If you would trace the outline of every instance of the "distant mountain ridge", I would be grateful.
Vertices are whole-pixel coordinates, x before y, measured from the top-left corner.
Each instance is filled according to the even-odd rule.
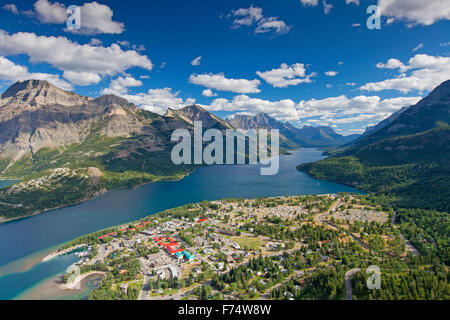
[[[366,145],[391,137],[410,135],[440,127],[440,123],[446,124],[450,124],[450,113],[449,109],[450,101],[450,80],[447,80],[437,87],[426,97],[413,106],[403,108],[395,113],[372,128],[359,139],[355,143],[355,147]]]
[[[163,133],[168,130],[185,125],[179,121],[157,115],[141,109],[122,98],[112,95],[101,96],[95,99],[64,91],[53,86],[46,81],[31,80],[16,83],[3,94],[0,103],[0,159],[12,158],[13,162],[28,154],[32,155],[42,149],[47,148],[52,149],[82,143],[91,135],[103,136],[107,138],[139,136],[146,137],[138,142],[142,148],[154,149],[166,144],[167,140]],[[6,169],[0,167],[0,171]]]
[[[261,128],[270,129],[278,129],[282,138],[292,146],[301,147],[337,147],[359,137],[359,135],[344,136],[337,133],[330,127],[321,126],[317,127],[305,126],[298,128],[287,122],[281,122],[264,113],[259,113],[253,116],[249,115],[235,115],[234,118],[227,120],[233,127],[243,129]]]
[[[198,105],[191,105],[177,110],[169,108],[165,114],[164,117],[176,118],[185,121],[191,125],[193,125],[194,121],[202,121],[203,128],[206,129],[215,128],[220,130],[231,129],[233,128],[229,123],[222,119],[209,112],[202,107]]]
[[[404,207],[416,207],[446,211],[450,211],[450,79],[437,86],[430,94],[415,105],[403,109],[381,122],[352,144],[335,155],[318,162],[300,165],[297,169],[305,171],[317,178],[335,181],[360,187],[365,190],[386,194],[392,197],[401,199],[397,202]]]

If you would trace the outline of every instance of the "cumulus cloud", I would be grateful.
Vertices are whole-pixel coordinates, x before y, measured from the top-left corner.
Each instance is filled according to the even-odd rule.
[[[409,1],[401,0],[379,0],[378,3],[381,15],[393,18],[399,20],[404,20],[413,24],[430,25],[440,20],[450,20],[450,6],[448,0],[407,0]]]
[[[201,62],[202,56],[198,56],[200,57],[197,57],[191,61],[191,65],[195,66],[199,66]]]
[[[4,57],[0,56],[0,79],[12,82],[19,81],[27,80],[29,79],[46,80],[58,87],[64,90],[72,90],[73,88],[71,84],[61,79],[58,75],[45,73],[30,73],[26,67],[16,64]]]
[[[300,1],[304,7],[313,7],[318,5],[320,1],[316,0],[300,0]],[[333,6],[332,4],[328,3],[324,0],[322,0],[322,4],[324,9],[324,13],[327,15],[330,13]],[[346,0],[347,4],[351,2],[360,1],[358,0]]]
[[[256,74],[274,87],[283,88],[292,85],[297,85],[303,83],[310,83],[312,82],[311,78],[317,74],[313,73],[306,75],[305,65],[301,63],[297,63],[290,66],[284,63],[278,68],[263,72],[257,71]]]
[[[322,99],[317,99],[303,100],[297,103],[290,99],[274,101],[248,97],[247,95],[239,95],[230,100],[222,98],[218,98],[212,101],[210,105],[204,107],[211,111],[226,111],[236,113],[241,113],[254,114],[260,112],[264,112],[279,120],[286,121],[293,121],[298,124],[303,123],[314,123],[318,126],[320,123],[335,124],[348,124],[359,123],[362,127],[369,121],[376,122],[384,119],[396,111],[405,106],[413,105],[419,101],[422,97],[400,97],[384,100],[377,96],[360,96],[349,98],[344,95]]]
[[[102,89],[102,94],[106,94],[123,95],[127,93],[128,93],[128,88],[131,87],[136,87],[141,86],[143,85],[142,81],[136,79],[130,76],[123,77],[121,76],[111,81],[109,87],[103,90]]]
[[[73,42],[65,37],[54,37],[38,36],[33,33],[20,32],[11,35],[0,29],[0,54],[5,56],[14,55],[25,54],[29,56],[31,63],[42,62],[47,63],[58,69],[64,71],[64,76],[78,84],[83,83],[82,77],[88,78],[84,82],[89,83],[97,83],[101,77],[106,75],[113,76],[126,70],[133,67],[139,67],[147,70],[151,70],[153,66],[147,56],[141,55],[133,50],[124,51],[117,44],[113,44],[109,47],[98,46],[94,46],[87,44],[83,45]]]
[[[300,0],[300,1],[303,5],[304,6],[317,6],[318,4],[318,0]]]
[[[383,100],[377,96],[359,96],[350,98],[343,96],[333,97],[322,99],[314,99],[301,101],[298,105],[300,120],[296,124],[307,123],[311,125],[350,125],[360,127],[356,130],[360,130],[363,127],[367,126],[368,122],[376,123],[386,118],[403,107],[413,105],[419,101],[422,97],[401,97]]]
[[[101,78],[99,74],[95,73],[88,72],[84,72],[64,71],[63,76],[64,78],[68,80],[72,83],[76,85],[84,86],[96,84],[100,82]]]
[[[94,46],[98,46],[102,45],[102,41],[96,38],[92,38],[89,43],[90,45]]]
[[[2,8],[5,10],[9,11],[16,15],[20,14],[19,13],[18,7],[14,4],[5,4]]]
[[[256,79],[252,80],[242,79],[234,79],[226,78],[223,73],[215,74],[210,73],[208,74],[192,74],[189,79],[190,83],[203,86],[211,89],[215,89],[221,91],[226,91],[238,93],[258,93],[262,90],[257,89],[260,84],[260,81]]]
[[[280,20],[279,21],[277,17],[268,17],[270,18],[266,18],[259,22],[257,27],[255,30],[255,34],[273,32],[278,35],[283,34],[289,32],[289,31],[291,27],[287,26],[285,22]]]
[[[65,5],[57,2],[53,3],[53,4],[46,0],[38,0],[34,5],[35,13],[36,11],[36,16],[39,21],[43,23],[50,24],[61,24],[66,22],[67,18],[67,14]]]
[[[250,6],[249,8],[242,8],[235,10],[233,10],[231,15],[235,17],[236,17],[233,22],[233,28],[237,28],[242,25],[249,26],[263,19],[262,8]]]
[[[294,119],[298,119],[298,116],[296,108],[296,103],[290,99],[286,99],[278,101],[272,101],[250,97],[246,95],[238,95],[231,100],[220,98],[214,100],[209,106],[205,106],[206,109],[212,111],[230,111],[249,112],[253,114],[260,112],[264,112],[281,120]]]
[[[140,93],[135,95],[125,94],[116,94],[122,97],[146,110],[162,115],[166,112],[168,108],[175,109],[180,109],[187,105],[191,105],[195,103],[195,99],[190,98],[184,99],[179,96],[180,92],[172,92],[172,88],[163,88],[159,89],[151,89],[146,93]]]
[[[123,22],[112,21],[114,12],[109,6],[95,2],[85,3],[81,6],[79,6],[81,14],[81,30],[63,29],[68,32],[82,34],[120,34],[125,30]],[[16,5],[12,4],[5,5],[3,8],[12,12],[15,14],[23,14],[30,17],[34,17],[40,22],[46,24],[65,24],[68,17],[66,5],[58,2],[51,2],[47,0],[39,0],[34,3],[34,11],[19,11]]]
[[[249,8],[242,8],[234,10],[227,17],[234,17],[234,19],[231,28],[234,29],[240,28],[242,26],[247,26],[249,27],[255,25],[254,33],[257,34],[273,32],[273,34],[278,35],[284,34],[290,31],[291,27],[277,17],[265,17],[262,13],[262,8],[250,6]]]
[[[339,73],[336,71],[329,71],[325,72],[325,75],[331,77],[333,77],[337,75]]]
[[[424,90],[431,90],[441,83],[449,78],[450,72],[450,57],[432,56],[425,54],[417,54],[409,60],[407,64],[405,64],[399,60],[394,58],[389,59],[386,63],[378,63],[377,68],[383,69],[398,70],[399,74],[397,77],[378,82],[367,83],[360,88],[362,90],[373,91],[392,90],[396,90],[407,93],[413,90],[423,91]]]
[[[211,89],[206,89],[202,91],[202,95],[206,97],[210,97],[217,96],[216,92],[215,94]]]
[[[113,21],[112,18],[113,14],[113,10],[106,5],[95,2],[87,3],[80,7],[81,13],[81,28],[80,33],[89,34],[121,34],[124,30],[124,24],[120,22]],[[69,30],[72,32],[78,32],[75,30]]]

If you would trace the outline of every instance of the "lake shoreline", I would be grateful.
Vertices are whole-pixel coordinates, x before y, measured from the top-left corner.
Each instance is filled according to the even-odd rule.
[[[92,233],[137,221],[172,208],[203,201],[214,201],[226,198],[247,198],[270,197],[315,194],[335,194],[339,192],[351,192],[360,193],[360,191],[344,185],[314,179],[305,173],[295,170],[298,164],[315,161],[323,159],[322,151],[314,148],[304,148],[291,151],[291,155],[281,155],[280,160],[280,169],[276,176],[260,176],[260,165],[229,165],[207,166],[198,168],[188,175],[175,181],[160,181],[139,186],[130,189],[112,190],[101,196],[79,205],[48,212],[11,223],[0,224],[0,233],[5,241],[0,242],[0,263],[8,275],[0,277],[0,283],[11,287],[0,288],[0,296],[11,298],[10,292],[22,293],[37,286],[43,279],[35,270],[44,270],[53,277],[63,272],[62,264],[73,263],[71,255],[63,255],[40,264],[44,257],[64,248],[70,241]],[[23,270],[24,264],[29,269],[31,265],[35,265],[32,270],[17,275],[17,270]],[[23,282],[9,282],[16,278]],[[36,259],[38,251],[40,259]],[[34,296],[39,296],[35,291]]]
[[[38,210],[31,213],[27,215],[10,218],[5,218],[0,216],[0,225],[5,223],[12,222],[29,218],[37,215],[42,214],[56,210],[67,208],[81,204],[99,197],[108,193],[115,190],[133,190],[146,185],[158,182],[167,181],[178,181],[190,175],[196,171],[196,169],[192,170],[192,171],[185,174],[178,178],[168,179],[157,179],[153,181],[142,183],[137,184],[129,188],[120,188],[104,189],[100,190],[91,197],[86,197],[76,202],[69,204],[62,205],[52,208],[47,208],[42,210]],[[15,181],[13,180],[0,180],[1,181]]]

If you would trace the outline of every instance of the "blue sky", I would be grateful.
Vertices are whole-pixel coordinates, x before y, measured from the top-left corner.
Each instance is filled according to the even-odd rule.
[[[266,112],[279,120],[290,121],[296,125],[329,125],[342,134],[359,133],[368,125],[373,125],[404,106],[413,104],[441,82],[450,78],[450,7],[447,0],[337,0],[229,1],[203,0],[97,1],[22,1],[17,3],[0,1],[0,90],[4,90],[15,81],[31,78],[46,79],[58,86],[84,95],[97,96],[108,93],[119,95],[153,112],[164,113],[167,107],[178,108],[196,102],[223,118],[238,113]],[[81,30],[73,31],[66,29],[66,7],[77,4],[81,11]],[[365,24],[369,16],[366,12],[369,5],[377,5],[381,13],[381,29],[369,30]]]

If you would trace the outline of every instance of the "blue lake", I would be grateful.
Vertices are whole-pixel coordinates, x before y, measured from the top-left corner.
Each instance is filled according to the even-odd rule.
[[[21,281],[11,282],[10,277],[14,276],[14,270],[1,273],[1,267],[20,259],[25,261],[27,257],[73,239],[82,235],[112,226],[129,222],[169,208],[204,200],[215,200],[223,198],[249,198],[273,196],[307,194],[322,194],[342,192],[360,192],[352,187],[330,182],[316,180],[306,174],[296,170],[296,166],[301,163],[315,161],[324,158],[321,151],[316,149],[300,149],[290,152],[293,154],[280,156],[280,170],[275,176],[260,176],[260,165],[231,165],[203,167],[180,181],[151,183],[132,190],[118,190],[109,192],[99,197],[78,205],[48,212],[27,218],[0,224],[0,298],[8,299],[38,284],[43,278],[36,270],[42,263],[20,274]],[[65,262],[50,262],[46,266],[54,265],[53,272],[55,276],[71,264],[70,259]]]

